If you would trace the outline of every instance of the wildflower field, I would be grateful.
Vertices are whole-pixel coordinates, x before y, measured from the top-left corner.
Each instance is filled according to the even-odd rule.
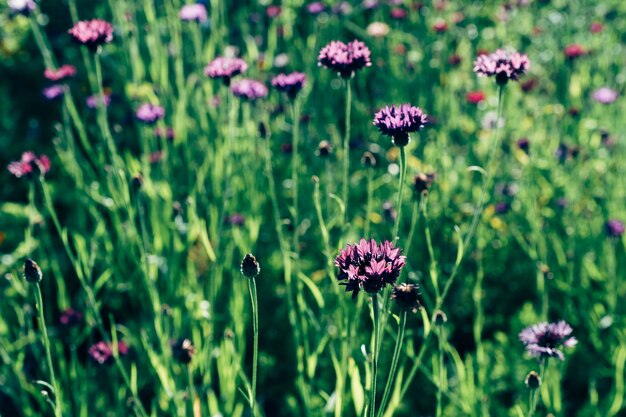
[[[626,417],[626,309],[626,121],[626,3],[621,0],[518,0],[473,2],[447,0],[259,1],[235,0],[1,0],[0,19],[0,417],[136,416],[141,417],[459,417]]]

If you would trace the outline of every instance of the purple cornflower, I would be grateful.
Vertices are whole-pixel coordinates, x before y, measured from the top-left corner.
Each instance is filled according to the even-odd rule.
[[[606,105],[614,103],[618,98],[618,92],[607,87],[604,87],[594,90],[592,94],[592,99],[601,104],[605,104]]]
[[[94,109],[98,107],[100,100],[99,94],[94,94],[94,95],[87,97],[86,102],[87,107],[91,108],[89,109]],[[105,92],[105,93],[102,98],[102,102],[103,102],[105,107],[109,106],[111,102],[111,98],[110,94]]]
[[[208,20],[207,10],[203,4],[197,3],[195,4],[191,4],[185,5],[180,9],[179,16],[181,20],[186,21],[195,21],[200,23],[205,22]]]
[[[100,341],[91,346],[88,350],[88,353],[91,359],[101,365],[106,364],[111,364],[113,361],[113,346],[111,343],[107,343],[103,341]],[[117,344],[117,348],[119,356],[124,356],[128,354],[128,347],[125,342],[119,341]]]
[[[35,10],[36,6],[35,2],[32,0],[8,0],[7,5],[12,12],[24,15],[28,15]]]
[[[91,50],[95,50],[100,46],[106,43],[110,43],[113,38],[113,26],[108,22],[101,19],[94,19],[86,21],[78,21],[68,32],[77,43],[87,46]]]
[[[136,112],[137,119],[145,123],[149,124],[153,124],[157,121],[163,118],[165,114],[165,110],[162,106],[154,105],[150,103],[144,103],[140,105]]]
[[[562,346],[569,347],[577,344],[577,339],[571,336],[573,330],[571,326],[564,321],[560,321],[553,323],[543,322],[527,328],[522,331],[519,335],[520,339],[525,346],[528,353],[541,359],[553,357],[564,360],[563,352],[558,348]]]
[[[340,41],[332,41],[320,50],[318,58],[318,65],[326,67],[338,73],[343,78],[350,78],[357,71],[365,67],[371,66],[370,56],[371,52],[364,43],[357,40],[346,44]]]
[[[529,69],[530,63],[526,55],[513,51],[508,52],[498,48],[494,53],[489,54],[479,55],[474,62],[474,71],[480,76],[484,76],[488,77],[495,76],[498,85],[504,85],[510,80],[516,81]]]
[[[410,141],[410,132],[416,132],[422,129],[426,124],[428,120],[428,116],[422,112],[420,108],[407,104],[403,104],[399,106],[386,106],[378,111],[374,116],[373,125],[377,127],[381,133],[391,137],[394,144],[398,146],[406,146]]]
[[[43,89],[42,93],[45,98],[49,100],[54,100],[64,95],[65,89],[64,85],[60,84],[55,84],[50,86]]]
[[[373,240],[367,241],[362,238],[358,244],[348,244],[334,260],[334,264],[340,269],[337,279],[346,287],[346,292],[352,291],[354,299],[360,290],[373,294],[379,292],[388,285],[393,285],[399,276],[402,269],[405,265],[406,257],[401,255],[401,249],[395,248],[391,242],[385,241],[380,244]]]
[[[18,178],[28,176],[38,170],[40,174],[45,175],[50,169],[50,159],[45,155],[38,156],[32,152],[24,152],[19,161],[15,161],[10,163],[7,168],[9,172]]]
[[[44,72],[44,77],[49,80],[54,82],[63,81],[70,78],[74,77],[76,74],[76,67],[72,65],[63,65],[56,70],[52,69],[46,69]]]
[[[267,87],[261,82],[256,80],[250,79],[243,79],[238,81],[232,85],[231,89],[234,95],[238,97],[250,100],[254,100],[265,97],[268,93]]]
[[[235,76],[241,74],[247,70],[248,66],[246,62],[239,58],[235,58],[217,57],[206,66],[204,71],[205,75],[211,78],[221,78],[225,85],[230,85],[230,80]]]
[[[296,72],[291,73],[287,74],[282,73],[273,78],[270,84],[279,91],[286,93],[290,98],[295,98],[298,92],[302,89],[306,82],[307,78],[304,73]]]
[[[611,238],[618,238],[623,235],[625,231],[625,227],[624,223],[619,220],[615,219],[611,219],[606,222],[605,227],[605,231],[607,236]]]
[[[306,6],[308,13],[309,13],[313,15],[317,15],[325,11],[326,7],[325,6],[322,2],[317,1],[315,2],[310,3]]]
[[[79,311],[72,308],[67,308],[62,312],[60,316],[59,321],[63,326],[71,327],[81,323],[83,318],[83,314]]]

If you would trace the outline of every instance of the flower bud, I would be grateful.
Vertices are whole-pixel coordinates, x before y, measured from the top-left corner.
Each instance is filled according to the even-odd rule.
[[[530,371],[532,372],[529,372],[525,380],[525,384],[531,389],[536,389],[540,387],[542,382],[540,376],[534,371]]]
[[[365,152],[362,157],[361,160],[362,165],[366,167],[375,167],[377,162],[376,156],[373,153],[369,152]]]
[[[190,340],[185,338],[182,338],[171,342],[173,357],[179,362],[183,364],[189,364],[191,361],[195,352],[195,348]]]
[[[443,311],[439,310],[435,313],[434,320],[435,325],[439,326],[443,326],[447,321],[447,317],[445,313]]]
[[[41,282],[42,278],[42,273],[39,267],[36,262],[31,259],[27,259],[24,264],[24,278],[30,283],[37,283]]]
[[[415,313],[420,306],[421,308],[418,298],[418,287],[414,284],[409,284],[403,283],[399,285],[396,285],[393,289],[391,297],[401,309],[406,310],[411,310]]]
[[[250,278],[254,278],[259,275],[260,271],[260,267],[254,255],[248,253],[244,258],[241,264],[241,272],[245,277]]]

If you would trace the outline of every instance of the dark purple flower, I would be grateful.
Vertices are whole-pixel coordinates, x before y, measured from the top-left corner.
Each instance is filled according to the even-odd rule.
[[[62,312],[60,316],[59,321],[63,326],[67,326],[69,327],[74,326],[81,323],[83,318],[83,314],[79,311],[72,308],[67,308]]]
[[[517,147],[521,150],[527,154],[529,153],[530,141],[526,138],[520,138],[517,142]]]
[[[217,57],[208,64],[204,71],[205,75],[211,78],[221,78],[227,86],[230,84],[230,80],[235,76],[241,74],[247,70],[248,66],[246,62],[239,58],[235,58]]]
[[[43,277],[41,269],[35,261],[31,259],[26,259],[24,263],[23,272],[25,280],[30,283],[38,283],[42,281]]]
[[[571,336],[573,330],[571,326],[564,321],[552,323],[543,322],[527,328],[522,331],[519,335],[520,339],[525,346],[528,353],[532,355],[543,359],[552,357],[564,360],[563,352],[559,349],[561,346],[570,347],[577,344],[577,339]]]
[[[97,108],[101,100],[100,99],[99,94],[94,94],[94,95],[87,97],[86,102],[87,107],[91,109],[93,109]],[[111,97],[110,93],[105,92],[102,98],[102,101],[105,107],[109,106],[111,102]]]
[[[18,178],[28,176],[36,171],[43,175],[45,175],[50,169],[50,159],[45,155],[38,156],[31,152],[24,152],[19,161],[15,161],[10,163],[7,168],[11,174]]]
[[[495,213],[501,215],[505,214],[509,212],[511,208],[510,204],[507,202],[499,202],[494,205],[494,209]]]
[[[412,310],[414,313],[421,306],[419,302],[419,294],[417,285],[413,284],[402,283],[402,284],[394,286],[391,297],[401,309],[406,310]]]
[[[260,271],[260,266],[255,256],[251,254],[247,254],[242,261],[240,269],[242,274],[243,275],[248,278],[254,278],[259,275]]]
[[[230,215],[225,219],[226,223],[232,226],[243,226],[245,223],[245,218],[242,214],[238,213],[234,213]]]
[[[110,43],[113,38],[113,26],[108,22],[101,19],[94,19],[86,21],[78,21],[68,32],[77,43],[87,46],[91,51],[106,43]]]
[[[48,100],[54,100],[58,98],[62,97],[65,92],[65,86],[61,84],[55,84],[50,86],[43,89],[42,91],[42,95]]]
[[[357,71],[365,67],[371,66],[370,56],[371,52],[364,43],[357,40],[346,44],[340,41],[332,41],[327,45],[321,49],[318,58],[318,65],[326,67],[337,72],[342,78],[349,78]]]
[[[63,81],[70,78],[74,77],[76,74],[76,68],[72,65],[63,65],[56,70],[52,69],[46,69],[44,72],[44,77],[49,80],[54,82]]]
[[[611,219],[606,222],[605,227],[605,231],[607,236],[613,238],[618,238],[623,235],[625,231],[625,227],[624,223],[619,220],[615,219]]]
[[[35,10],[36,6],[34,0],[7,0],[7,5],[12,12],[24,15],[28,15]]]
[[[618,95],[617,91],[611,89],[607,87],[603,87],[593,91],[592,95],[592,99],[601,104],[605,104],[606,105],[614,103],[618,99],[619,95]]]
[[[325,6],[322,2],[318,1],[310,3],[306,6],[308,13],[309,13],[313,15],[317,15],[325,11],[326,7]]]
[[[107,343],[103,341],[100,341],[91,346],[88,350],[88,354],[91,359],[100,365],[107,364],[107,365],[112,363],[114,359],[113,352],[113,346],[111,343]],[[124,356],[128,354],[129,349],[125,342],[119,341],[117,344],[117,348],[119,356]]]
[[[261,82],[256,80],[250,79],[243,79],[238,81],[232,85],[231,90],[235,96],[246,99],[250,100],[254,100],[265,97],[268,93],[267,87]]]
[[[306,82],[307,78],[305,74],[300,72],[291,72],[293,73],[286,74],[282,73],[273,78],[270,84],[279,91],[286,93],[289,97],[294,98],[301,89],[302,89]]]
[[[165,110],[162,106],[154,105],[150,103],[144,103],[140,105],[136,112],[137,119],[145,123],[152,124],[159,120],[163,118],[165,114]]]
[[[180,9],[179,16],[182,21],[195,21],[201,23],[207,21],[208,18],[207,11],[204,5],[200,3],[192,4],[185,5]]]
[[[510,80],[516,81],[529,69],[530,63],[527,56],[514,51],[509,52],[499,49],[493,53],[480,55],[475,59],[473,71],[479,75],[487,77],[496,76],[496,82],[500,85],[504,85]]]
[[[406,146],[410,141],[410,132],[416,132],[422,129],[426,124],[428,120],[428,116],[422,112],[420,108],[407,104],[403,104],[399,106],[386,106],[378,111],[374,117],[373,123],[383,134],[390,136],[395,145],[400,146]]]
[[[367,241],[363,239],[357,244],[348,244],[334,260],[334,264],[340,269],[337,278],[346,288],[346,292],[353,291],[353,299],[357,296],[359,291],[363,290],[369,293],[377,293],[387,286],[395,283],[405,265],[406,257],[401,255],[401,250],[394,247],[391,242],[385,241],[380,244],[373,240]]]

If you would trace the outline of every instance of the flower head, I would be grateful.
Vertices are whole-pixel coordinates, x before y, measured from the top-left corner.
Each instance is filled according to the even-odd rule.
[[[172,341],[171,344],[173,357],[179,362],[185,364],[189,364],[191,361],[195,353],[195,348],[192,343],[189,339],[182,338]]]
[[[111,101],[111,97],[110,93],[105,92],[101,100],[99,94],[95,94],[90,96],[86,98],[86,104],[88,108],[93,109],[97,108],[101,101],[104,105],[106,107],[110,106]]]
[[[361,289],[369,293],[378,293],[388,285],[393,285],[399,276],[401,271],[405,264],[406,257],[401,255],[401,250],[388,241],[378,243],[373,240],[367,241],[362,238],[358,244],[348,244],[334,260],[334,264],[340,269],[337,278],[346,287],[346,291],[352,291],[354,299]]]
[[[61,84],[55,84],[50,86],[43,89],[42,91],[42,95],[48,100],[54,100],[58,98],[62,97],[65,92],[65,86]]]
[[[536,389],[540,387],[541,383],[541,379],[539,375],[534,371],[530,371],[525,379],[525,384],[531,389]]]
[[[379,129],[381,133],[391,137],[394,143],[398,146],[404,146],[408,144],[410,140],[409,133],[421,130],[427,123],[427,115],[423,113],[420,108],[407,104],[403,104],[399,106],[386,106],[378,111],[374,117],[373,124]]]
[[[150,103],[145,103],[140,105],[136,112],[137,119],[145,123],[152,124],[159,120],[163,118],[165,114],[164,108],[162,106],[154,105]]]
[[[482,54],[478,56],[474,62],[474,71],[480,76],[484,76],[488,77],[495,76],[496,82],[500,85],[504,85],[510,80],[516,81],[529,69],[530,63],[527,56],[514,51],[508,52],[498,48],[494,53],[488,54]]]
[[[573,330],[571,326],[564,321],[560,321],[553,323],[543,322],[527,328],[522,331],[519,335],[520,339],[525,346],[528,353],[534,356],[542,358],[548,358],[552,357],[564,360],[563,352],[559,349],[561,346],[570,347],[577,344],[577,339],[571,336]]]
[[[625,227],[624,223],[619,220],[615,219],[610,219],[605,224],[605,231],[607,236],[613,238],[618,238],[623,235],[625,231]]]
[[[435,173],[431,172],[432,173],[419,173],[414,177],[413,184],[413,190],[416,197],[419,197],[423,195],[428,193],[428,191],[431,187],[435,180]]]
[[[30,283],[38,283],[42,281],[42,272],[40,268],[35,261],[31,259],[27,259],[24,263],[23,271],[25,280]]]
[[[241,74],[247,70],[248,66],[244,60],[237,58],[217,57],[208,64],[204,71],[205,75],[211,78],[218,79],[222,79],[226,85],[230,85],[230,80],[235,76]]]
[[[37,171],[44,176],[50,169],[50,159],[45,155],[38,156],[32,152],[24,152],[22,155],[20,160],[12,162],[7,167],[10,173],[19,178],[31,175]]]
[[[185,5],[180,9],[179,16],[182,21],[195,21],[201,23],[207,21],[208,17],[206,7],[200,3],[192,4]]]
[[[101,19],[94,19],[86,21],[78,21],[68,32],[76,42],[87,47],[91,50],[95,50],[100,46],[106,43],[110,43],[113,38],[113,26],[108,22]]]
[[[478,104],[485,100],[486,96],[484,92],[480,91],[471,91],[466,94],[466,101],[471,104]]]
[[[305,74],[300,72],[291,72],[293,73],[286,74],[282,73],[273,78],[270,84],[279,91],[286,93],[289,97],[294,98],[301,89],[302,89],[306,82],[307,78]]]
[[[247,254],[242,261],[241,266],[241,272],[245,277],[250,278],[254,278],[259,275],[260,271],[260,266],[254,255],[250,254]]]
[[[564,53],[567,59],[572,60],[579,57],[584,56],[587,52],[583,46],[579,44],[571,44],[567,46],[566,46],[564,50]]]
[[[100,341],[91,346],[88,350],[88,354],[91,359],[97,363],[101,365],[106,364],[111,364],[114,358],[113,354],[113,347],[112,343],[107,343],[103,341]],[[117,344],[117,351],[120,356],[124,356],[128,354],[129,349],[125,342],[119,341]]]
[[[372,22],[367,26],[366,30],[368,34],[369,35],[376,38],[381,38],[385,36],[389,33],[390,29],[388,25],[386,23],[382,22]]]
[[[35,10],[36,6],[34,0],[8,0],[7,5],[12,12],[25,15],[29,15],[33,11]]]
[[[317,1],[315,2],[309,3],[306,7],[308,13],[313,15],[317,15],[325,11],[326,7],[323,2]]]
[[[231,90],[235,96],[246,99],[250,100],[254,100],[265,97],[268,93],[267,87],[261,82],[256,80],[250,79],[243,79],[238,81],[232,85]]]
[[[420,306],[418,298],[419,294],[417,285],[413,284],[402,283],[402,284],[394,286],[391,297],[401,309],[406,310],[411,310],[415,313]]]
[[[76,325],[82,322],[83,316],[82,312],[74,309],[70,307],[66,309],[62,312],[60,316],[59,321],[62,325],[68,327]]]
[[[603,87],[593,91],[592,95],[592,99],[601,104],[605,104],[606,105],[614,103],[618,99],[619,95],[616,91],[608,87]]]
[[[63,81],[70,78],[74,77],[76,74],[76,67],[72,65],[63,65],[56,70],[52,69],[46,69],[44,72],[44,77],[49,80],[54,82]]]
[[[357,71],[365,67],[371,66],[370,56],[371,52],[364,43],[356,40],[346,44],[340,41],[332,41],[320,50],[318,58],[318,65],[326,67],[337,72],[342,78],[349,78]]]

